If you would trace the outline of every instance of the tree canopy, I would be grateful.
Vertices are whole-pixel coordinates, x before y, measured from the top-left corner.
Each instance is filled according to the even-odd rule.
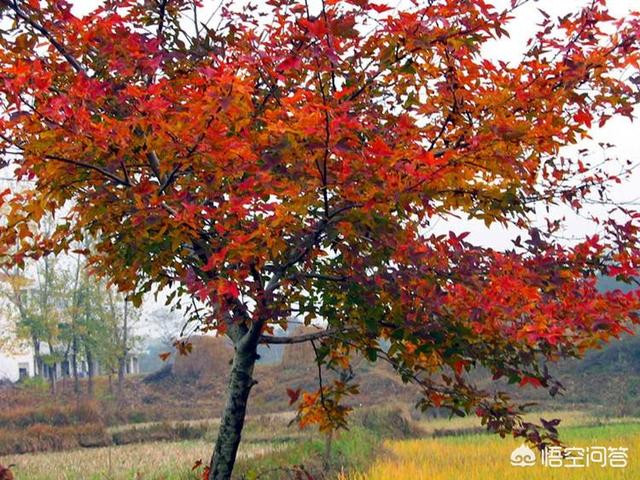
[[[555,426],[525,423],[505,395],[484,391],[471,384],[463,372],[482,365],[497,378],[550,389],[553,395],[560,387],[549,375],[545,362],[581,354],[637,324],[638,292],[598,292],[595,280],[600,273],[631,282],[638,268],[638,214],[619,205],[599,221],[601,233],[569,244],[553,236],[564,224],[550,215],[545,228],[536,221],[536,208],[561,204],[581,213],[589,197],[605,201],[611,185],[619,180],[606,162],[593,164],[585,152],[567,157],[560,149],[579,142],[593,125],[603,125],[613,116],[632,116],[639,97],[636,85],[626,77],[639,67],[640,14],[621,19],[610,17],[605,0],[596,0],[559,20],[544,14],[519,63],[490,59],[482,49],[492,39],[508,35],[510,17],[528,0],[514,0],[502,11],[482,0],[414,2],[401,12],[383,1],[325,0],[316,6],[295,0],[270,0],[261,5],[228,2],[220,8],[218,26],[197,18],[202,2],[181,0],[108,0],[83,17],[73,15],[69,1],[0,0],[1,15],[13,21],[0,37],[0,135],[5,166],[27,186],[1,191],[0,255],[6,263],[21,265],[26,258],[66,250],[87,235],[98,240],[85,254],[93,267],[138,303],[145,292],[173,289],[177,303],[187,294],[193,298],[192,314],[202,329],[228,335],[236,346],[229,401],[214,458],[235,458],[239,437],[222,447],[223,432],[241,430],[258,342],[313,341],[319,363],[346,370],[353,352],[391,363],[404,379],[422,386],[422,407],[446,407],[459,414],[476,412],[493,431],[518,435],[540,444],[556,440]],[[292,402],[298,402],[301,423],[315,422],[328,429],[344,425],[347,410],[339,401],[357,388],[338,380],[309,393],[290,392]],[[455,220],[459,215],[514,227],[523,233],[509,250],[499,251],[470,243],[464,231],[439,236],[428,230],[436,218]],[[326,329],[302,338],[274,338],[270,334],[294,317],[307,323],[326,322]],[[35,226],[50,212],[57,216],[56,232],[43,236]],[[211,478],[227,478],[230,469],[212,462]]]

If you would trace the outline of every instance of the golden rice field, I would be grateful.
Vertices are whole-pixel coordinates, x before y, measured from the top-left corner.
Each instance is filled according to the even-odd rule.
[[[510,465],[510,453],[522,442],[485,435],[473,435],[384,442],[387,455],[375,462],[365,472],[341,476],[341,480],[495,480],[541,480],[572,479],[579,480],[640,479],[640,423],[612,423],[607,425],[566,428],[562,430],[562,439],[568,447],[588,447],[599,446],[628,448],[628,464],[626,468],[617,468],[593,466],[587,468],[547,467],[540,465],[539,456],[534,467],[515,467]]]

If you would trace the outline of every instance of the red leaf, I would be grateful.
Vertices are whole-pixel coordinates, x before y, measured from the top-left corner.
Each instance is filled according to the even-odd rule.
[[[286,389],[287,394],[289,397],[289,405],[293,405],[298,399],[302,390],[300,388],[293,390],[289,388]]]
[[[541,381],[537,378],[535,377],[523,376],[519,384],[520,386],[524,386],[525,385],[530,384],[537,388],[537,387],[541,387],[542,385]]]
[[[380,5],[371,3],[370,5],[369,3],[369,7],[379,13],[383,13],[384,12],[392,9],[392,7],[385,5]]]
[[[574,115],[573,119],[577,122],[581,124],[583,124],[590,128],[592,124],[591,122],[592,122],[593,117],[589,111],[583,109],[581,110],[580,110]]]
[[[210,472],[210,468],[207,464],[203,470],[201,478],[203,479],[201,480],[208,480]]]
[[[206,265],[204,265],[201,269],[204,273],[212,270],[221,264],[225,258],[228,251],[226,247],[217,252],[211,255],[208,260]]]
[[[286,58],[278,65],[277,70],[283,72],[297,68],[299,68],[302,64],[300,57],[296,56],[291,56]]]
[[[306,19],[301,21],[301,22],[314,37],[319,38],[323,38],[328,33],[328,29],[326,23],[322,19],[318,19],[314,21],[307,21]]]
[[[371,153],[377,156],[385,156],[389,155],[393,153],[392,149],[379,137],[376,137],[370,144]]]
[[[466,363],[466,362],[462,360],[457,360],[459,361],[454,362],[453,367],[457,375],[459,375],[461,374]]]
[[[436,161],[434,153],[430,151],[425,151],[425,152],[418,155],[417,159],[420,163],[428,165],[432,165],[436,163]]]
[[[224,281],[218,288],[218,293],[221,295],[228,295],[234,297],[232,298],[237,298],[240,294],[239,290],[237,286],[234,282],[228,281]]]

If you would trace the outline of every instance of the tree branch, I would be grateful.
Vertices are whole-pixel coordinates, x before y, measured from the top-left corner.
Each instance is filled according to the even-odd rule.
[[[343,276],[330,275],[315,273],[296,273],[286,278],[290,280],[294,280],[302,278],[322,280],[328,281],[339,282],[343,282],[347,281],[349,277],[342,275]]]
[[[100,173],[116,183],[120,185],[127,186],[132,186],[126,179],[121,178],[105,169],[95,165],[90,164],[85,162],[73,160],[55,155],[45,155],[44,158],[61,162],[74,165],[83,168],[96,171]]]
[[[281,336],[283,337],[261,335],[259,339],[259,343],[264,344],[294,344],[308,342],[328,337],[335,336],[337,332],[334,330],[324,330],[318,332],[290,337],[286,336]]]
[[[17,17],[21,19],[29,25],[35,30],[42,34],[66,60],[78,73],[86,73],[85,69],[66,49],[59,41],[55,39],[51,33],[44,27],[32,19],[25,13],[19,9],[16,1],[0,0],[0,5],[5,5],[14,12]]]
[[[162,175],[160,169],[158,156],[154,150],[151,150],[147,155],[148,162],[161,187],[165,184],[165,179]]]

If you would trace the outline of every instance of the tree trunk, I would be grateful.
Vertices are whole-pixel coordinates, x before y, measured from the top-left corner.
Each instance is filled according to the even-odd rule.
[[[40,341],[35,337],[33,338],[34,354],[34,376],[38,376],[43,377],[42,359],[40,349]]]
[[[52,396],[56,396],[57,392],[57,363],[53,363],[52,365],[48,367],[49,371],[50,385],[50,391]]]
[[[123,323],[122,342],[118,368],[118,377],[117,394],[120,401],[122,400],[124,382],[124,378],[126,373],[126,363],[128,359],[128,341],[129,343],[128,334],[128,302],[126,299],[124,302]]]
[[[78,371],[78,340],[76,335],[74,333],[72,344],[72,372],[74,380],[74,392],[78,397],[80,393],[80,385]]]
[[[94,364],[93,355],[90,349],[86,349],[86,353],[88,372],[88,384],[87,382],[88,396],[93,399],[94,393],[94,385],[93,381],[95,372],[94,371]]]
[[[125,378],[126,368],[125,361],[126,363],[126,358],[120,358],[119,361],[118,366],[117,389],[117,396],[119,400],[122,400],[123,393],[124,389],[124,382]]]
[[[73,311],[71,325],[73,335],[72,340],[72,366],[74,382],[74,392],[79,399],[80,394],[80,385],[78,371],[78,355],[79,351],[77,320],[78,313],[80,306],[81,297],[79,289],[79,283],[81,266],[80,255],[77,255],[74,286],[73,289]]]
[[[322,462],[323,464],[323,468],[325,472],[329,472],[331,467],[332,445],[333,435],[333,431],[326,432],[325,443],[325,449]]]
[[[257,339],[242,338],[248,342],[241,341],[237,343],[230,376],[227,402],[222,417],[218,435],[210,465],[209,480],[230,480],[234,465],[245,419],[248,398],[252,387],[256,383],[252,377],[257,355]]]

